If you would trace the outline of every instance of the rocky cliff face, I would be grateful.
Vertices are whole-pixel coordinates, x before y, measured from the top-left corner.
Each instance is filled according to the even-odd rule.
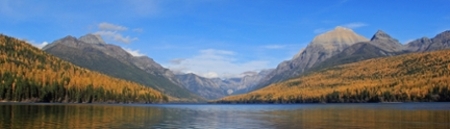
[[[214,78],[205,78],[191,73],[187,74],[175,75],[181,81],[184,86],[192,92],[196,93],[198,95],[211,100],[218,99],[230,95],[234,93],[245,93],[251,90],[259,81],[271,71],[271,69],[267,70],[263,70],[259,72],[246,72],[244,76],[240,78],[230,78],[226,79]]]
[[[89,34],[79,38],[79,39],[70,36],[57,40],[43,48],[43,50],[49,53],[75,64],[86,68],[104,73],[108,75],[140,83],[152,87],[169,95],[180,98],[191,99],[199,99],[199,97],[193,94],[186,89],[170,70],[164,68],[147,56],[135,57],[130,54],[120,47],[112,44],[106,44],[100,36],[91,34]]]
[[[285,61],[279,64],[275,70],[262,79],[258,86],[258,87],[262,87],[272,83],[278,82],[291,77],[297,76],[309,68],[341,52],[346,48],[358,42],[368,41],[369,40],[355,33],[350,29],[345,28],[341,27],[337,27],[333,30],[317,36],[311,41],[311,43],[291,60]]]

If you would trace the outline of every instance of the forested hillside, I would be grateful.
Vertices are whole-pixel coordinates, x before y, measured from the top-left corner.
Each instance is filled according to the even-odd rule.
[[[3,35],[0,36],[0,101],[17,101],[40,102],[74,102],[79,103],[84,102],[88,103],[95,102],[127,103],[131,102],[148,103],[161,102],[168,101],[168,97],[157,91],[151,88],[140,85],[132,82],[114,78],[76,66],[70,63],[50,55],[24,42],[14,38]]]
[[[393,57],[379,58],[328,68],[323,70],[298,77],[282,82],[274,84],[264,88],[247,94],[227,97],[215,102],[224,103],[294,103],[317,102],[326,102],[330,103],[337,102],[417,102],[440,101],[450,101],[450,50],[441,50],[432,52],[408,54]]]

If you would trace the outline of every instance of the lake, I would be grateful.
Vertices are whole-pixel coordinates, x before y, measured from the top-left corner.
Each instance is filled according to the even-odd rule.
[[[282,129],[317,128],[384,128],[414,128],[421,129],[442,128],[446,129],[450,128],[450,103],[376,103],[354,104],[306,104],[284,105],[280,104],[270,105],[261,104],[251,105],[191,104],[128,104],[124,105],[120,104],[56,104],[0,103],[0,128],[4,129],[15,128],[25,129],[26,128],[162,128],[174,128],[229,129],[248,129],[252,128],[263,129],[274,129],[278,128]]]

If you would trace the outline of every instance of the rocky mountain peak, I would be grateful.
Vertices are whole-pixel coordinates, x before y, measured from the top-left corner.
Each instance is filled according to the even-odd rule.
[[[392,37],[383,31],[382,30],[378,30],[371,39],[371,41],[376,40],[393,39],[392,38]]]
[[[334,29],[336,32],[336,30],[339,31],[354,31],[352,30],[351,29],[340,26],[336,26]]]
[[[406,49],[411,52],[414,52],[425,51],[432,42],[428,37],[422,37],[422,38],[412,41],[407,44],[406,45]]]
[[[350,46],[359,42],[369,41],[368,39],[362,36],[357,34],[352,30],[344,27],[338,26],[332,30],[319,35],[315,37],[307,47],[303,49],[297,54],[291,60],[285,61],[279,64],[276,69],[267,74],[268,75],[262,78],[257,87],[260,88],[269,84],[297,76],[306,70],[339,53]]]
[[[94,34],[88,34],[83,36],[82,36],[78,39],[81,41],[86,42],[84,43],[97,44],[106,44],[103,40],[100,35]]]
[[[76,38],[70,35],[68,35],[63,38],[60,40],[75,40]]]
[[[314,38],[310,45],[316,45],[324,47],[327,50],[331,50],[333,51],[342,48],[346,46],[349,46],[357,42],[368,41],[368,39],[353,32],[353,30],[339,26],[338,26],[333,30],[329,31],[319,35]]]
[[[446,30],[448,31],[445,31],[441,33],[440,33],[433,38],[432,37],[431,42],[429,46],[426,47],[429,47],[423,50],[430,51],[435,50],[439,50],[443,49],[450,48],[450,30]]]
[[[70,35],[69,35],[65,37],[56,41],[53,43],[47,45],[42,48],[42,50],[46,50],[59,44],[68,46],[75,47],[77,43],[77,39],[74,37]]]
[[[376,46],[380,48],[389,52],[396,52],[401,51],[405,48],[404,47],[398,40],[393,38],[389,35],[383,31],[382,30],[378,30],[371,39],[371,44]]]

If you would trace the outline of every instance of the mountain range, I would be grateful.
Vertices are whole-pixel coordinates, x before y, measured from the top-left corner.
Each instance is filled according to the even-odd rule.
[[[243,94],[256,90],[261,89],[267,86],[307,74],[334,67],[339,65],[361,61],[369,59],[392,56],[416,52],[423,52],[444,49],[449,47],[449,38],[450,32],[446,31],[431,38],[424,37],[403,45],[382,30],[378,30],[369,40],[350,29],[339,26],[332,30],[314,37],[308,46],[300,51],[290,60],[285,61],[279,64],[276,69],[264,70],[259,72],[250,72],[241,77],[224,79],[218,78],[205,78],[191,73],[185,74],[175,74],[171,71],[163,67],[147,56],[133,56],[120,47],[110,44],[105,43],[99,35],[89,34],[77,38],[70,36],[57,40],[42,49],[51,54],[80,66],[115,77],[124,79],[142,84],[156,89],[170,96],[172,101],[203,101],[206,99],[212,100],[221,98],[230,95]]]
[[[341,27],[336,27],[335,29],[315,37],[307,47],[299,52],[293,59],[280,63],[275,70],[259,82],[256,89],[259,89],[268,85],[279,82],[302,75],[302,74],[312,72],[337,65],[355,62],[378,57],[392,56],[414,52],[420,52],[438,50],[448,48],[449,31],[444,32],[431,39],[425,37],[411,42],[405,45],[403,45],[382,30],[378,30],[372,37],[370,41],[349,29]]]
[[[440,84],[440,81],[431,83],[420,84],[427,88],[422,89],[424,94],[417,95],[418,98],[404,97],[400,100],[398,98],[394,99],[385,100],[382,95],[386,95],[390,97],[394,96],[398,97],[399,94],[393,95],[388,91],[395,91],[390,89],[381,94],[378,89],[383,89],[383,85],[396,86],[399,82],[390,80],[386,81],[394,84],[388,84],[381,82],[366,82],[362,81],[362,84],[354,85],[357,82],[367,77],[358,77],[358,75],[351,75],[348,82],[335,82],[339,80],[345,80],[348,78],[342,78],[333,72],[343,73],[360,71],[360,74],[369,74],[372,80],[380,75],[373,74],[385,74],[382,69],[394,71],[398,71],[399,75],[389,75],[389,79],[403,78],[402,83],[406,81],[410,81],[416,76],[427,76],[418,80],[423,79],[432,79],[443,78],[449,80],[448,75],[447,68],[443,68],[444,72],[430,77],[422,74],[431,70],[426,67],[445,67],[449,61],[446,55],[449,50],[430,53],[422,53],[446,49],[450,47],[450,31],[443,32],[430,39],[425,37],[415,40],[405,45],[400,44],[397,40],[393,38],[381,30],[377,31],[370,41],[366,41],[351,43],[345,43],[339,42],[343,45],[335,45],[336,42],[321,42],[330,45],[337,46],[344,46],[341,51],[324,60],[310,56],[303,57],[305,51],[319,51],[319,53],[332,53],[332,51],[324,52],[311,47],[317,42],[316,38],[325,37],[336,39],[343,35],[331,35],[335,32],[342,32],[342,28],[338,27],[336,29],[318,36],[314,39],[310,45],[299,53],[291,60],[283,62],[268,76],[261,83],[259,89],[248,94],[226,97],[218,102],[232,103],[237,102],[241,103],[256,102],[284,102],[280,100],[285,100],[293,103],[302,102],[344,102],[393,101],[447,101],[447,84]],[[352,89],[356,90],[356,97],[360,95],[358,91],[368,90],[360,86],[365,84],[377,85],[373,91],[371,100],[362,99],[362,100],[353,99],[349,100],[349,98],[343,99],[342,95],[349,97],[354,94],[346,91],[332,92],[339,86],[345,86],[347,90]],[[316,96],[305,99],[303,95],[307,94],[302,90],[311,90],[316,87],[329,88],[327,92],[315,92]],[[439,96],[446,99],[432,98],[423,95],[427,93],[432,96]],[[412,84],[401,84],[405,86],[420,86],[416,82]],[[295,89],[303,92],[295,92],[289,96],[288,94]],[[372,63],[370,67],[364,66],[368,62]],[[315,80],[318,84],[313,84],[309,80]],[[384,67],[377,68],[377,63]],[[332,71],[333,75],[322,74],[324,73],[330,73]],[[285,73],[276,73],[276,71],[284,71]],[[432,84],[436,86],[435,89],[431,89]],[[431,71],[441,71],[438,69],[432,69]],[[436,90],[436,92],[428,92],[428,90]],[[354,32],[346,30],[348,34]],[[367,69],[373,73],[366,73]],[[352,65],[344,65],[352,62]],[[363,69],[355,69],[363,66]],[[419,71],[421,75],[415,75]],[[355,82],[351,84],[345,84],[349,82]],[[332,98],[337,96],[339,100]],[[431,62],[434,65],[427,65]],[[412,78],[405,78],[406,75]],[[349,46],[345,46],[347,44],[353,44]],[[403,65],[400,70],[399,65]],[[395,64],[393,60],[398,61]],[[376,73],[372,72],[374,68]],[[403,72],[407,75],[400,74]],[[325,83],[329,81],[333,83]],[[278,97],[274,97],[276,93]],[[423,60],[430,60],[429,62]],[[307,82],[311,84],[305,84]]]
[[[156,89],[168,95],[172,96],[172,101],[200,101],[205,100],[200,97],[192,93],[182,85],[171,71],[162,67],[147,56],[137,57],[133,56],[120,47],[115,45],[105,43],[99,35],[88,34],[77,39],[77,38],[70,36],[57,40],[43,48],[43,50],[53,55],[82,67],[83,67],[115,77],[139,83]]]
[[[242,93],[246,93],[252,89],[257,85],[259,81],[269,73],[272,70],[271,69],[263,70],[259,72],[245,72],[243,77],[228,78],[224,79],[218,78],[207,78],[196,75],[191,73],[185,74],[180,74],[176,76],[183,84],[186,88],[195,93],[201,96],[211,100],[217,99],[233,94]]]
[[[343,65],[336,66],[312,73],[306,74],[278,83],[272,84],[259,90],[246,94],[226,97],[216,102],[225,103],[339,103],[344,102],[346,103],[363,102],[450,102],[450,49],[429,52],[415,53],[411,53],[394,56],[371,59]]]
[[[271,70],[264,70],[259,73],[249,72],[242,77],[222,79],[218,78],[206,78],[193,74],[182,74],[176,75],[171,71],[163,67],[147,56],[133,56],[120,47],[110,44],[105,43],[99,35],[89,34],[77,38],[70,36],[57,40],[43,48],[44,51],[80,66],[107,74],[114,77],[125,79],[147,85],[159,90],[164,93],[184,101],[188,101],[192,99],[196,101],[201,100],[198,96],[208,99],[217,99],[235,93],[245,93],[255,86],[259,80],[267,74]]]

